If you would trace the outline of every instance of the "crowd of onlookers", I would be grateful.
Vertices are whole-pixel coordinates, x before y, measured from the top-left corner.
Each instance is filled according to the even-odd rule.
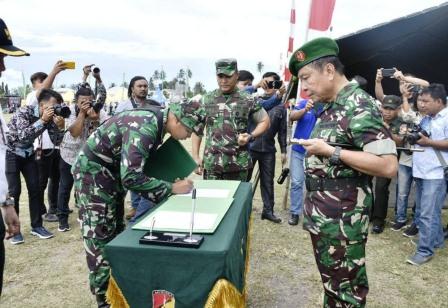
[[[20,186],[20,173],[24,177],[28,192],[32,234],[42,238],[49,238],[53,236],[43,225],[43,221],[59,222],[58,231],[70,231],[68,216],[73,210],[68,207],[74,180],[70,169],[78,153],[90,134],[112,114],[150,104],[162,107],[158,102],[148,98],[148,82],[143,76],[136,76],[130,80],[127,100],[115,105],[105,106],[106,91],[99,71],[92,71],[92,66],[85,66],[72,103],[66,106],[51,88],[56,76],[65,69],[59,60],[50,73],[37,72],[30,77],[33,90],[27,97],[26,104],[14,114],[9,124],[8,147],[6,170],[10,194],[14,197],[16,211],[19,212]],[[398,148],[399,168],[396,191],[395,216],[391,229],[395,231],[403,231],[403,236],[419,238],[414,240],[418,250],[410,262],[414,263],[431,258],[435,249],[444,247],[444,234],[442,229],[441,212],[444,203],[446,188],[445,174],[448,158],[445,131],[448,136],[448,122],[445,87],[440,84],[431,84],[427,81],[402,72],[397,69],[389,70],[378,69],[375,81],[375,95],[385,123]],[[297,144],[292,146],[287,166],[287,123],[295,123],[291,138],[304,139],[309,138],[323,105],[308,99],[301,99],[291,106],[288,116],[284,98],[286,88],[279,75],[272,72],[265,73],[259,82],[254,83],[254,77],[249,71],[239,70],[238,88],[254,96],[269,114],[271,127],[262,137],[249,144],[251,159],[258,164],[263,210],[262,218],[279,224],[282,220],[274,214],[274,184],[276,153],[275,138],[277,137],[281,154],[282,169],[291,172],[289,225],[298,225],[303,208],[305,148]],[[372,233],[382,233],[385,229],[391,179],[378,177],[375,180],[375,198],[371,213]],[[132,208],[126,217],[133,221],[153,206],[151,202],[142,198],[136,193],[131,192]],[[396,79],[400,95],[387,94],[383,92],[382,81],[385,77]],[[51,115],[46,113],[42,103],[52,97],[57,101]],[[415,202],[411,205],[412,216],[408,217],[408,203],[413,181],[415,185]],[[12,244],[24,243],[23,234],[17,234],[11,240]],[[351,81],[364,87],[366,80],[358,76]],[[54,124],[44,128],[38,122],[46,119]],[[91,73],[96,83],[91,86],[86,80]],[[48,207],[44,203],[44,193],[46,189],[48,196]],[[257,180],[250,171],[249,179]]]
[[[27,97],[25,106],[18,109],[12,116],[8,124],[6,162],[6,172],[9,194],[14,200],[16,213],[20,212],[19,203],[21,192],[21,174],[24,178],[27,188],[31,227],[31,234],[43,239],[50,239],[54,235],[44,227],[43,221],[52,222],[58,222],[58,231],[62,232],[71,231],[68,215],[74,211],[69,206],[73,185],[73,179],[71,168],[79,152],[92,132],[115,112],[143,106],[148,103],[159,105],[156,101],[148,99],[148,82],[143,76],[137,76],[132,79],[129,86],[128,99],[112,107],[104,105],[107,93],[99,70],[92,70],[92,65],[88,65],[83,68],[82,80],[77,86],[73,102],[64,102],[60,94],[51,89],[56,76],[65,69],[65,65],[62,61],[58,61],[50,73],[36,72],[30,78],[33,90]],[[19,244],[24,242],[23,233],[18,233],[10,239],[11,244]],[[140,201],[138,197],[132,194],[132,202],[135,209]],[[90,85],[87,81],[91,73],[95,81],[95,85]],[[44,194],[47,190],[48,206],[44,202]]]

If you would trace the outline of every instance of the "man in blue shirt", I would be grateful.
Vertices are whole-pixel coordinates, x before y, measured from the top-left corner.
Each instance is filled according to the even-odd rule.
[[[419,232],[419,239],[417,245],[417,250],[415,254],[407,259],[408,263],[418,266],[427,262],[433,257],[435,248],[442,248],[444,245],[444,237],[441,216],[441,212],[446,194],[446,179],[444,175],[444,166],[448,160],[448,109],[446,108],[447,96],[445,88],[442,84],[430,84],[429,88],[422,89],[417,99],[426,115],[421,122],[421,126],[429,135],[429,137],[422,133],[419,134],[421,138],[416,142],[419,146],[424,148],[425,152],[415,152],[413,156],[413,174],[416,184],[416,215],[415,219]]]
[[[291,177],[291,182],[290,197],[291,201],[290,210],[291,216],[288,222],[291,225],[297,225],[303,208],[303,195],[304,173],[304,164],[305,150],[302,145],[294,144],[292,148],[290,167]],[[299,101],[291,113],[290,118],[291,121],[297,121],[297,122],[294,134],[294,138],[299,139],[308,139],[314,127],[318,115],[322,109],[322,107],[318,106],[311,100],[304,99]]]

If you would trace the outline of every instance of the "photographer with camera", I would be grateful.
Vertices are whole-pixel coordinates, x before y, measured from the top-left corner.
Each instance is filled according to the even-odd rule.
[[[59,170],[58,166],[60,157],[59,148],[52,143],[47,130],[34,141],[34,147],[37,154],[37,161],[39,173],[39,183],[40,193],[44,195],[48,183],[48,210],[43,202],[41,206],[41,212],[45,221],[53,222],[57,221],[56,211],[57,207],[57,200],[59,181]],[[33,89],[33,91],[29,93],[26,99],[26,104],[29,106],[34,106],[38,104],[37,97],[42,89],[51,89],[54,81],[58,74],[66,69],[64,62],[60,60],[55,63],[53,68],[49,74],[42,72],[37,72],[31,75],[30,79]],[[41,199],[44,200],[42,195]]]
[[[406,227],[407,223],[407,216],[408,200],[414,178],[412,177],[413,152],[403,151],[400,153],[397,186],[396,212],[395,221],[390,230],[399,231]],[[409,148],[415,145],[419,137],[419,124],[424,116],[425,115],[420,100],[417,99],[416,103],[412,107],[409,103],[409,99],[413,95],[407,86],[404,90],[402,98],[403,103],[399,115],[402,121],[399,135],[403,137],[403,141],[401,145],[406,148]],[[414,216],[409,227],[407,227],[403,233],[404,236],[409,237],[413,237],[418,234],[417,224],[415,222],[415,202],[412,209]]]
[[[261,105],[268,100],[272,100],[273,96],[275,107],[269,109],[268,113],[271,125],[267,131],[258,138],[249,143],[250,155],[254,166],[257,161],[258,163],[260,175],[260,182],[261,194],[263,202],[263,209],[261,219],[266,219],[275,223],[280,223],[281,219],[274,214],[274,184],[273,179],[275,175],[276,150],[275,145],[275,136],[277,136],[281,152],[281,159],[282,167],[286,165],[286,150],[287,144],[286,140],[287,134],[287,111],[281,103],[282,99],[282,94],[277,94],[278,90],[283,86],[279,75],[273,72],[266,72],[263,76],[263,85],[264,95],[260,97]],[[248,177],[249,179],[254,168],[251,168]],[[249,129],[249,134],[253,131],[254,125]]]
[[[85,84],[81,86],[75,94],[75,100],[76,104],[71,104],[71,115],[67,120],[68,131],[65,135],[60,146],[61,159],[59,163],[60,181],[59,186],[57,208],[57,213],[59,224],[58,231],[62,232],[69,231],[70,227],[68,221],[70,196],[74,181],[71,169],[79,152],[92,132],[98,128],[100,124],[107,120],[107,115],[99,103],[94,101],[94,92]]]
[[[415,77],[410,74],[404,74],[399,70],[395,68],[387,69],[381,68],[377,70],[375,82],[375,95],[378,100],[382,102],[385,96],[382,85],[382,78],[391,78],[395,79],[399,81],[399,89],[401,94],[403,95],[407,89],[411,90],[412,96],[407,98],[414,102],[420,89],[428,86],[429,82],[425,80]]]
[[[6,156],[6,175],[8,183],[9,194],[14,198],[16,212],[19,214],[19,202],[21,190],[21,184],[20,173],[23,174],[28,190],[30,215],[31,219],[31,234],[37,236],[42,239],[47,239],[54,236],[42,226],[41,206],[43,202],[43,194],[40,193],[39,186],[38,168],[33,144],[34,140],[46,130],[48,130],[49,136],[54,145],[59,145],[62,139],[64,131],[64,119],[59,112],[63,101],[62,96],[58,93],[49,89],[42,89],[38,97],[38,105],[33,107],[29,106],[20,108],[13,116],[8,125],[9,133],[7,134],[8,148]],[[22,234],[17,234],[12,238],[11,243],[16,244],[23,243],[23,238]]]
[[[95,85],[93,89],[93,101],[92,101],[94,109],[98,112],[101,109],[103,109],[106,99],[107,95],[107,91],[102,81],[99,67],[94,67],[95,64],[91,64],[83,67],[83,73],[82,82],[77,85],[76,89],[78,90],[82,87],[92,88],[91,85],[87,81],[87,79],[91,73],[95,80]]]
[[[442,248],[444,245],[444,237],[441,216],[441,212],[444,202],[446,194],[446,181],[448,178],[448,167],[446,163],[448,160],[448,109],[446,108],[447,94],[444,85],[434,83],[421,90],[418,98],[426,115],[420,123],[422,130],[419,134],[420,138],[416,142],[418,146],[424,148],[425,152],[417,152],[413,154],[413,174],[416,184],[416,216],[415,220],[417,224],[419,236],[416,253],[407,259],[407,262],[414,265],[420,265],[426,263],[433,257],[435,248]]]

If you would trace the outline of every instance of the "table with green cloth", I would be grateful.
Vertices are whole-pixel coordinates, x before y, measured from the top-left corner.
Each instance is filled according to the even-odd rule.
[[[190,307],[205,307],[210,292],[217,281],[223,278],[232,284],[240,293],[244,294],[248,234],[252,207],[252,188],[250,183],[241,183],[235,193],[233,203],[224,217],[214,234],[205,234],[203,243],[198,249],[152,245],[139,244],[139,240],[147,231],[127,229],[108,244],[105,249],[106,256],[110,263],[111,269],[111,282],[108,287],[110,290],[112,282],[127,303],[131,308],[152,307],[152,291],[163,290],[174,294],[175,308]]]

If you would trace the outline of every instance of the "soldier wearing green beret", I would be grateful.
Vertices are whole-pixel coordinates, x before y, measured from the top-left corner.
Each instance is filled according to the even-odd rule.
[[[185,102],[183,103],[173,103],[163,111],[152,109],[136,109],[122,112],[112,117],[101,126],[90,136],[72,168],[74,178],[75,198],[80,209],[79,214],[82,221],[81,229],[87,257],[87,264],[90,271],[89,278],[92,293],[96,295],[98,307],[109,307],[105,302],[105,294],[108,285],[110,268],[107,259],[103,254],[105,245],[124,229],[124,198],[126,190],[131,190],[138,193],[156,204],[171,194],[177,194],[188,193],[192,188],[192,181],[185,179],[171,183],[147,176],[143,171],[145,164],[151,166],[150,153],[155,151],[162,141],[165,133],[169,133],[174,138],[180,140],[190,137],[193,132],[198,135],[202,135],[204,124],[205,112],[198,102]]]
[[[193,156],[198,163],[198,174],[203,174],[204,179],[231,180],[247,181],[248,171],[252,166],[248,148],[248,143],[262,134],[269,128],[270,122],[268,114],[254,98],[237,87],[238,77],[237,60],[233,59],[221,59],[216,62],[216,72],[219,89],[206,94],[201,101],[206,113],[206,140],[203,160],[199,156],[199,150],[201,143],[201,138],[193,134],[192,141],[192,148]],[[257,125],[250,135],[248,128],[249,119]]]
[[[373,98],[345,77],[342,64],[337,56],[339,51],[336,41],[328,38],[318,38],[307,43],[294,52],[290,59],[289,68],[292,74],[299,78],[302,90],[313,100],[325,103],[324,110],[320,113],[310,139],[301,141],[307,152],[305,163],[306,178],[305,182],[307,190],[304,208],[304,229],[310,232],[315,257],[324,287],[324,307],[365,307],[368,285],[365,263],[365,247],[367,239],[369,220],[369,213],[373,202],[370,176],[392,177],[396,175],[398,166],[395,144],[382,119],[381,114]],[[328,142],[350,144],[352,148],[342,148],[328,144]]]

